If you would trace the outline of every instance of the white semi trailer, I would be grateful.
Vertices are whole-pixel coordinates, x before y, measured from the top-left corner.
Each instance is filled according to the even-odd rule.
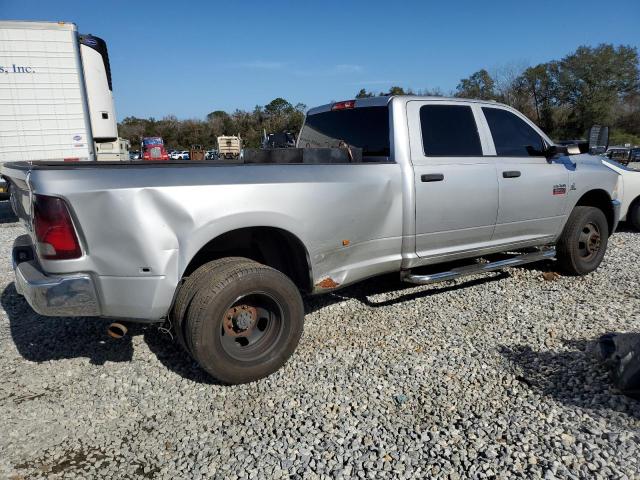
[[[118,142],[118,135],[108,54],[105,41],[95,36],[79,34],[75,24],[62,22],[0,21],[0,163],[19,160],[25,161],[40,160],[93,161],[100,159],[100,144]],[[0,191],[6,191],[6,183],[1,180]]]

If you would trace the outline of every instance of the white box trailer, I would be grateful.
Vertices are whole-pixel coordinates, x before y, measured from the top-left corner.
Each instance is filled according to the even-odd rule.
[[[0,21],[0,163],[11,161],[61,160],[68,161],[93,161],[98,159],[96,143],[117,141],[118,137],[108,53],[105,42],[96,36],[78,34],[76,24],[61,22]]]

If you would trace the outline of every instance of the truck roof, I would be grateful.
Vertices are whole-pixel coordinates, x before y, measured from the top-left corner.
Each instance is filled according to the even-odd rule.
[[[66,30],[77,31],[77,27],[74,23],[61,21],[56,22],[46,21],[35,21],[13,20],[0,20],[0,29],[7,29],[11,28],[18,29],[33,29],[56,30]]]
[[[396,95],[394,96],[383,96],[351,99],[355,101],[355,108],[366,107],[384,106],[389,104],[394,98],[401,99],[405,102],[415,100],[428,100],[454,102],[475,103],[479,103],[497,105],[508,107],[508,106],[498,102],[490,100],[484,100],[455,97],[430,96],[408,95]],[[307,115],[311,115],[328,111],[330,111],[333,105],[339,102],[333,102],[327,104],[312,108],[307,113]]]

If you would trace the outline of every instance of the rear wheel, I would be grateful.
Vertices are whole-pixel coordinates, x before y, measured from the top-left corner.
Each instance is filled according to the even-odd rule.
[[[557,258],[562,271],[571,275],[585,275],[597,269],[603,259],[607,246],[609,233],[607,220],[603,212],[595,207],[577,206],[573,210],[557,243]]]
[[[244,259],[234,259],[226,263],[214,266],[210,274],[201,278],[195,295],[187,311],[185,328],[186,342],[192,355],[204,370],[222,382],[230,384],[246,383],[266,376],[280,368],[295,350],[303,330],[304,309],[299,290],[288,277],[278,270]]]
[[[200,285],[206,282],[207,277],[211,276],[216,269],[224,265],[231,263],[240,264],[244,262],[251,262],[251,260],[241,257],[228,257],[209,262],[201,266],[185,278],[179,289],[175,299],[171,317],[174,333],[178,342],[186,351],[190,353],[185,339],[184,328],[187,310]]]

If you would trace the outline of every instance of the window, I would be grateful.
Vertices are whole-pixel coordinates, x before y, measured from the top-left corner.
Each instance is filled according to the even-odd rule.
[[[298,146],[302,148],[332,148],[339,147],[342,141],[354,147],[363,149],[362,157],[390,157],[390,147],[389,112],[386,106],[379,107],[364,107],[341,110],[336,110],[308,115],[299,137]]]
[[[497,156],[525,157],[532,156],[543,156],[542,152],[544,148],[543,141],[539,134],[534,130],[523,120],[509,111],[501,109],[484,107],[482,109],[489,126],[495,146]]]
[[[478,132],[471,107],[462,105],[427,105],[420,108],[420,119],[424,152],[426,156],[483,156]]]

